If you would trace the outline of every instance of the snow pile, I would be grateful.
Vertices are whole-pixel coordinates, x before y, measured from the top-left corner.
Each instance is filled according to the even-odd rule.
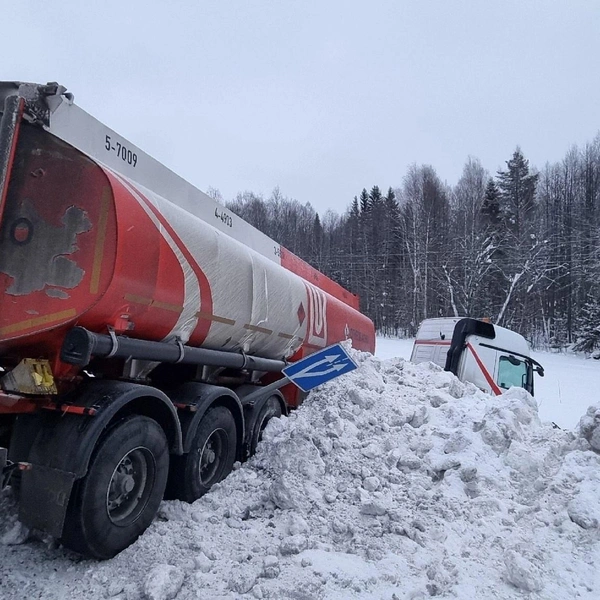
[[[600,560],[600,406],[590,408],[576,434],[540,424],[535,403],[525,391],[514,389],[494,399],[431,364],[415,366],[401,359],[381,360],[355,352],[360,369],[320,388],[296,413],[269,424],[256,456],[196,503],[164,502],[155,524],[131,547],[106,563],[79,560],[75,555],[24,536],[14,523],[15,514],[8,495],[4,496],[3,534],[16,545],[4,546],[0,570],[3,598],[98,598],[166,600],[255,598],[416,600],[435,596],[465,599],[478,598],[598,599],[600,590],[596,565]]]

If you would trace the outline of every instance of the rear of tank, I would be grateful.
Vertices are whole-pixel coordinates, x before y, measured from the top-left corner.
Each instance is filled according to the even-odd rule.
[[[116,217],[110,181],[99,167],[78,151],[50,135],[41,128],[21,120],[15,123],[14,146],[7,169],[0,220],[0,349],[4,362],[18,361],[21,356],[31,354],[37,356],[50,353],[61,343],[57,332],[81,318],[103,295],[111,280],[116,257]],[[11,115],[2,116],[3,125],[7,127]]]

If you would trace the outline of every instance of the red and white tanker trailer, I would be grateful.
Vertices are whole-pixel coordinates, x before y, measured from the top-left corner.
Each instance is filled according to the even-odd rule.
[[[0,459],[5,484],[9,477],[20,499],[20,519],[27,525],[49,532],[68,547],[97,558],[109,558],[132,543],[151,523],[163,497],[194,501],[254,450],[267,421],[299,405],[298,391],[290,385],[275,389],[285,365],[336,342],[350,338],[355,349],[374,351],[374,324],[358,311],[358,298],[208,197],[80,108],[62,86],[5,82],[0,84]]]

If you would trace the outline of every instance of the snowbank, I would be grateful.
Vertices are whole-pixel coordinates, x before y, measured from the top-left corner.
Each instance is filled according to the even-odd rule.
[[[600,437],[600,406],[589,410],[576,434],[540,424],[535,401],[523,390],[514,389],[499,397],[491,398],[431,364],[415,366],[401,359],[382,360],[354,352],[361,368],[322,387],[296,412],[269,425],[256,456],[196,503],[164,502],[158,519],[136,544],[105,563],[88,562],[25,531],[18,524],[9,491],[4,494],[0,511],[3,516],[0,573],[2,598],[98,598],[168,600],[237,598],[352,599],[422,599],[430,597],[558,600],[600,597],[600,581],[596,566],[600,559],[600,454],[594,449]]]

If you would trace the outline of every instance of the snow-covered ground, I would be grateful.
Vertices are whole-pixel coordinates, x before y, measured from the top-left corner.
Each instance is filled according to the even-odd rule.
[[[535,397],[538,404],[540,419],[556,422],[560,427],[572,429],[576,426],[580,417],[591,403],[600,402],[600,361],[573,354],[564,353],[534,352],[533,357],[545,367],[545,374],[543,378],[535,377]]]
[[[0,598],[158,600],[269,598],[348,600],[352,599],[421,600],[426,598],[563,600],[573,598],[597,600],[600,596],[600,402],[577,429],[558,429],[539,420],[537,404],[523,390],[513,389],[499,397],[490,397],[430,364],[416,366],[405,361],[411,342],[381,340],[377,358],[354,352],[360,369],[327,384],[311,394],[300,410],[269,425],[256,455],[197,503],[164,502],[157,520],[137,542],[112,560],[101,562],[85,560],[18,524],[10,489],[0,497]],[[561,391],[545,390],[538,379],[537,400],[550,421],[559,413],[574,423],[597,398],[599,362],[546,354],[537,357],[547,369],[547,385],[553,368]],[[564,390],[577,381],[577,401]],[[558,396],[561,410],[553,414],[550,406]]]

